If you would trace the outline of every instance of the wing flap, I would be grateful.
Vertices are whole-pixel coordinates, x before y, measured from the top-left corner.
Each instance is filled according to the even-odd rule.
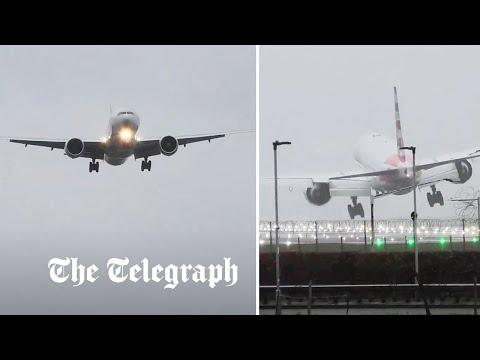
[[[178,142],[179,146],[181,145],[186,146],[187,144],[204,141],[209,141],[209,142],[214,139],[225,137],[225,134],[217,134],[219,135],[202,136],[196,137],[192,137],[178,138]]]
[[[105,154],[105,144],[101,142],[84,142],[84,147],[85,145],[84,153],[80,156],[82,157],[94,159],[102,159],[103,161]]]
[[[30,145],[50,148],[51,150],[55,149],[59,149],[64,150],[65,148],[66,141],[60,141],[38,140],[10,139],[10,142],[15,143],[23,144],[26,146]],[[84,151],[81,156],[82,157],[87,158],[104,159],[105,145],[101,142],[96,142],[88,141],[84,143]]]
[[[148,157],[157,155],[161,155],[159,143],[160,140],[146,140],[144,141],[140,141],[137,145],[136,150],[135,148],[134,155],[135,159]]]
[[[33,140],[12,139],[10,139],[10,142],[15,143],[23,144],[26,146],[25,147],[29,145],[35,146],[48,147],[52,149],[64,149],[65,147],[65,141],[53,141]]]
[[[144,140],[139,142],[135,150],[134,155],[135,159],[148,157],[162,154],[161,153],[160,148],[160,139],[156,139],[154,140]],[[186,146],[187,144],[204,141],[210,141],[214,139],[225,137],[225,134],[216,134],[218,135],[197,136],[187,137],[183,137],[177,138],[178,144],[180,146]]]
[[[322,183],[329,184],[329,192],[332,197],[345,196],[371,196],[371,186],[369,181],[357,179],[353,180],[329,180],[324,177],[320,180],[308,177],[280,177],[278,180],[278,187],[288,187],[290,192],[299,191],[303,193],[309,188],[313,187],[317,183]],[[268,180],[270,184],[274,178],[261,178],[261,180]]]

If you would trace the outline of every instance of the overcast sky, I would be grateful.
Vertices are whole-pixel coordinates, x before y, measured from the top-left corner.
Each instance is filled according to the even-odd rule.
[[[315,175],[343,171],[359,170],[353,158],[353,144],[363,133],[377,131],[395,139],[393,87],[397,86],[405,145],[416,145],[418,158],[433,156],[480,146],[480,47],[476,46],[261,46],[260,54],[260,177],[273,176],[273,156],[272,143],[275,139],[292,141],[292,145],[278,150],[279,176]],[[348,197],[333,198],[328,204],[318,207],[308,204],[301,192],[282,188],[279,193],[280,205],[279,212],[280,220],[293,219],[348,219],[347,205],[351,202]],[[390,196],[376,201],[376,218],[408,218],[412,209],[413,193],[402,196]],[[427,188],[419,193],[418,210],[419,218],[456,218],[455,209],[447,201],[443,209],[437,205],[431,210],[426,199],[426,193],[431,190]],[[260,189],[260,220],[274,220],[274,199],[273,186],[262,183]],[[439,184],[437,189],[442,191],[445,200],[451,198],[461,187],[480,187],[477,159],[474,165],[472,178],[465,185]],[[369,198],[359,198],[367,210]]]
[[[140,172],[141,161],[130,159],[123,166],[113,167],[101,161],[99,174],[88,172],[88,159],[69,159],[62,151],[22,146],[0,141],[0,224],[1,230],[0,251],[1,313],[255,313],[255,134],[249,133],[183,147],[172,157],[152,156],[152,172]],[[1,46],[0,51],[0,116],[2,120],[2,136],[100,140],[106,134],[110,105],[131,107],[139,113],[142,122],[138,133],[141,138],[158,138],[163,136],[220,132],[255,128],[255,46]],[[106,263],[112,257],[127,257],[136,263],[146,257],[154,264],[218,264],[227,256],[239,267],[239,282],[230,288],[219,286],[212,290],[205,285],[180,285],[174,290],[165,290],[155,283],[114,284],[107,278]],[[100,269],[100,278],[94,283],[75,288],[70,284],[55,285],[49,278],[47,264],[51,257],[77,257],[85,265],[96,264]]]

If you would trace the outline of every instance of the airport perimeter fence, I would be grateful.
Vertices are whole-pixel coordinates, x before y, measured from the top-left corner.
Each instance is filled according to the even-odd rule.
[[[458,284],[402,284],[340,285],[313,285],[311,281],[306,285],[286,285],[280,286],[280,296],[277,303],[275,294],[276,286],[260,286],[260,312],[272,310],[278,315],[282,315],[282,310],[295,310],[297,314],[311,315],[314,310],[323,309],[344,309],[347,316],[350,309],[412,309],[417,308],[424,309],[425,315],[432,315],[431,309],[448,310],[454,313],[460,309],[468,310],[462,314],[478,315],[478,295],[477,276],[475,275],[472,283]]]
[[[309,252],[340,252],[401,251],[414,251],[415,245],[413,234],[413,225],[411,219],[390,219],[386,220],[375,220],[373,224],[368,220],[329,220],[307,221],[285,221],[279,222],[279,239],[280,251]],[[419,246],[419,251],[480,251],[480,232],[477,219],[418,219],[417,224],[417,238]],[[275,221],[261,221],[259,225],[259,245],[261,253],[275,253]]]

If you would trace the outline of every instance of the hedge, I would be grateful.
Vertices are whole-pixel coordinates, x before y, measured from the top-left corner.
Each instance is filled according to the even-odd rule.
[[[287,285],[307,284],[311,279],[313,284],[391,284],[414,283],[414,253],[396,252],[394,253],[284,253],[280,254],[281,283]],[[419,257],[419,270],[422,283],[472,283],[474,274],[480,273],[480,252],[420,252]],[[260,254],[260,285],[275,285],[275,256],[271,254]]]

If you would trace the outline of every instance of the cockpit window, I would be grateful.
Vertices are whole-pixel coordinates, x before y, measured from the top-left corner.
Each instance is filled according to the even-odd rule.
[[[128,115],[126,114],[134,115],[134,113],[132,112],[120,112],[118,113],[119,117],[121,115]]]

